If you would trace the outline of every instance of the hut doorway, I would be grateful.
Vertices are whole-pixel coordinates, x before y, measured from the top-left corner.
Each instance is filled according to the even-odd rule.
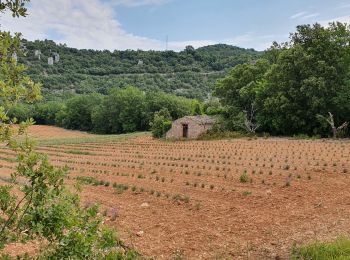
[[[188,124],[184,124],[182,125],[183,127],[183,138],[188,138]]]

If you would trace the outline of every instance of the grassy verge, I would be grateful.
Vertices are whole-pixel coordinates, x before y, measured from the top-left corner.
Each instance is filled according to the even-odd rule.
[[[141,136],[149,135],[149,133],[145,132],[136,132],[138,133],[134,133],[115,135],[95,135],[90,137],[68,138],[63,138],[47,139],[37,140],[38,145],[43,146],[57,145],[74,144],[95,143],[111,142],[116,141],[124,140]]]
[[[310,245],[299,247],[293,249],[292,260],[321,260],[325,259],[330,260],[341,260],[350,259],[350,239],[346,238],[340,238],[335,241],[331,243],[315,243]]]

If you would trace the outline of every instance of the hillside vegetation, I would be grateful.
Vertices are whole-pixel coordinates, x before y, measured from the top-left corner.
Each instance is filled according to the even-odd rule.
[[[251,49],[247,49],[221,44],[195,49],[189,45],[183,52],[165,51],[137,51],[131,50],[111,52],[107,50],[102,51],[92,50],[80,50],[56,43],[50,40],[32,42],[23,40],[26,51],[26,55],[20,58],[20,62],[29,67],[28,74],[37,82],[43,82],[43,94],[54,94],[56,98],[59,93],[88,93],[95,92],[106,94],[110,88],[115,87],[119,88],[132,85],[143,90],[152,91],[158,90],[187,97],[205,98],[212,90],[216,80],[224,75],[226,70],[236,65],[252,61],[258,58],[260,53]],[[60,61],[48,66],[48,60],[56,51],[60,56]],[[41,54],[40,61],[34,50],[40,50]]]

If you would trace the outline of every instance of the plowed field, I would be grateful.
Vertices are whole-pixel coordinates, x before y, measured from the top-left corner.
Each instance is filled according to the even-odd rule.
[[[68,183],[73,184],[78,178],[83,184],[83,203],[101,203],[101,214],[105,215],[107,224],[116,227],[121,238],[129,245],[135,247],[143,256],[159,259],[169,259],[176,256],[183,256],[189,259],[288,259],[293,245],[311,242],[316,240],[327,241],[342,235],[350,235],[350,141],[316,140],[298,140],[277,138],[261,139],[238,139],[215,141],[188,141],[170,142],[155,140],[144,134],[116,137],[104,137],[41,126],[31,130],[34,136],[46,140],[39,143],[39,151],[49,154],[51,162],[57,166],[69,166],[71,174]],[[14,155],[3,147],[0,151],[0,184],[5,183],[10,173],[14,170],[15,164],[10,160]]]

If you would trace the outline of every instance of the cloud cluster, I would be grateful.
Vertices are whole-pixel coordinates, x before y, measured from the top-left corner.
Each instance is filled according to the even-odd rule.
[[[76,48],[111,49],[136,49],[140,48],[145,49],[160,48],[159,43],[155,40],[136,36],[128,33],[122,29],[121,25],[115,18],[114,10],[110,4],[102,2],[98,0],[57,0],[53,1],[41,0],[32,1],[27,18],[14,19],[8,14],[1,18],[2,28],[7,30],[23,32],[24,37],[30,39],[46,39],[53,31],[55,35],[60,37],[55,40]]]
[[[1,29],[16,32],[22,32],[24,37],[30,40],[43,39],[52,39],[60,43],[65,43],[69,46],[81,49],[122,50],[128,49],[157,50],[164,50],[166,46],[164,41],[134,35],[125,31],[117,19],[117,13],[115,13],[115,5],[124,5],[132,7],[143,5],[156,5],[163,4],[171,0],[114,0],[110,1],[94,0],[77,0],[73,1],[69,0],[36,0],[31,2],[29,10],[29,14],[27,18],[14,19],[8,14],[3,15],[0,20],[1,25]],[[224,39],[220,42],[239,46],[256,48],[260,50],[264,49],[270,44],[273,39],[268,39],[263,36],[256,36],[251,34],[247,34],[228,39]],[[203,46],[217,43],[216,41],[210,40],[191,40],[187,41],[170,41],[167,48],[177,51],[182,50],[188,45],[192,45],[197,48]]]

